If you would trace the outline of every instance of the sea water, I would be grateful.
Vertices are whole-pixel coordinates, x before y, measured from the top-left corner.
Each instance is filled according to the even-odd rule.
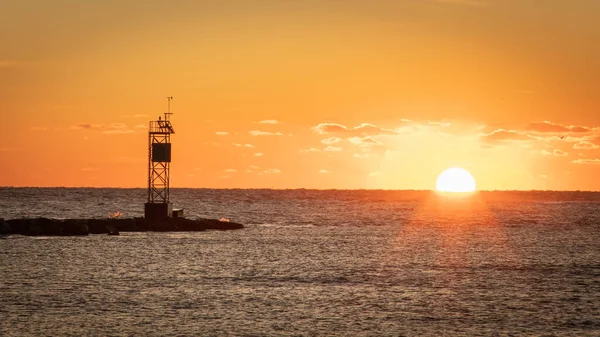
[[[579,192],[481,192],[460,198],[423,191],[362,191],[173,189],[171,197],[176,207],[183,207],[187,217],[227,218],[246,225],[245,230],[184,233],[123,233],[119,236],[95,235],[84,237],[28,237],[16,235],[0,238],[0,336],[116,336],[296,336],[529,335],[600,335],[600,194]],[[76,189],[0,188],[0,217],[103,218],[120,211],[123,217],[142,216],[145,189]]]

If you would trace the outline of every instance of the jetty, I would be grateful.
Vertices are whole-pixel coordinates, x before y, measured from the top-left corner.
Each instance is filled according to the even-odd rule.
[[[170,217],[159,221],[150,221],[144,218],[118,218],[96,219],[64,219],[32,218],[0,220],[0,235],[4,235],[17,234],[29,236],[79,236],[93,234],[108,234],[115,235],[121,232],[197,232],[209,230],[232,230],[245,228],[242,224],[228,221],[224,221],[213,219],[190,219],[174,217]]]

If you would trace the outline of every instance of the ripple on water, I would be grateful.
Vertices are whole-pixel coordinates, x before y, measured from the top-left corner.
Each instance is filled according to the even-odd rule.
[[[599,335],[600,257],[600,214],[590,201],[562,203],[536,202],[523,197],[519,203],[505,202],[497,196],[469,212],[462,208],[449,209],[422,199],[385,193],[331,192],[326,203],[321,200],[329,195],[323,191],[280,192],[258,191],[232,191],[229,200],[225,192],[192,190],[177,196],[193,215],[225,218],[252,224],[247,229],[233,232],[166,233],[124,233],[120,236],[93,235],[86,237],[35,237],[12,236],[0,239],[0,336],[54,335],[343,335]],[[53,202],[38,204],[50,208],[63,197],[73,204],[68,215],[104,216],[109,211],[140,208],[131,202],[140,194],[138,190],[62,191],[52,191]],[[31,191],[9,191],[19,197],[42,198]],[[0,198],[7,211],[20,207],[10,200]],[[115,203],[126,207],[110,210]],[[43,211],[31,210],[31,217]],[[116,201],[103,200],[116,195]]]

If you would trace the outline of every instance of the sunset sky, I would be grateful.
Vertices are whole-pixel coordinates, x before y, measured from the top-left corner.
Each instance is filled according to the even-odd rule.
[[[253,1],[5,0],[0,3],[0,102],[2,131],[0,135],[0,186],[63,186],[146,187],[147,177],[147,124],[167,110],[167,96],[173,96],[173,158],[171,178],[173,187],[243,188],[317,188],[434,189],[437,175],[450,166],[464,167],[476,178],[478,190],[509,189],[600,190],[600,1],[594,0],[369,0],[271,0]]]

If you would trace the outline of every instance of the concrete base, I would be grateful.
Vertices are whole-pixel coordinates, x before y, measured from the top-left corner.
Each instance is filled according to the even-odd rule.
[[[144,217],[148,220],[162,220],[168,218],[172,216],[173,208],[172,203],[168,202],[169,203],[145,203],[145,208]]]

